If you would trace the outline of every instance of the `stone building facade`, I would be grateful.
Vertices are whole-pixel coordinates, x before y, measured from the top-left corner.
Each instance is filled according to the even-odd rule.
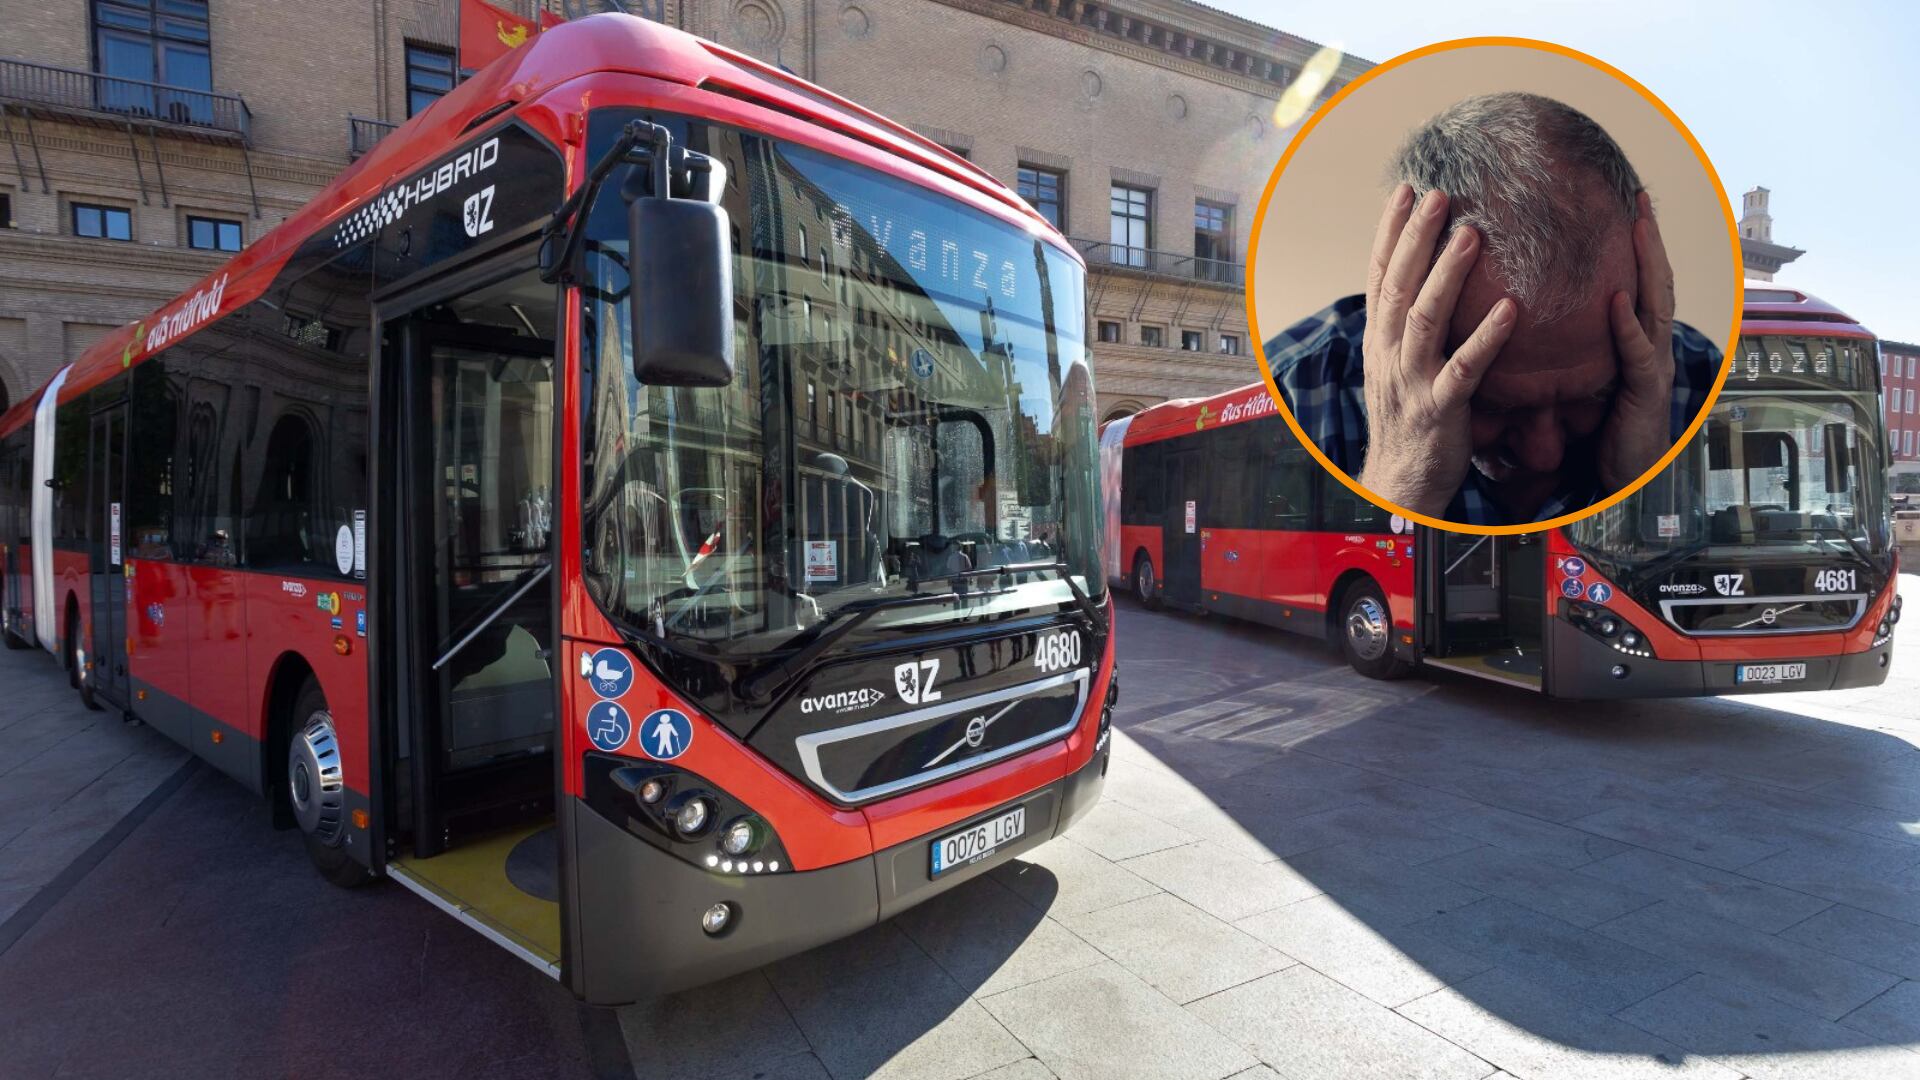
[[[1242,292],[1244,255],[1258,195],[1292,131],[1275,123],[1275,107],[1319,46],[1185,0],[744,0],[626,0],[626,7],[766,58],[935,138],[1056,211],[1090,264],[1091,331],[1103,419],[1173,397],[1210,394],[1257,378]],[[22,396],[110,328],[142,317],[294,211],[333,175],[452,79],[458,0],[348,0],[263,4],[224,0],[0,0],[0,141],[0,356],[0,407]],[[541,5],[571,15],[618,6],[606,0],[495,0],[524,14]],[[1319,94],[1294,94],[1313,105],[1366,66],[1340,57]]]

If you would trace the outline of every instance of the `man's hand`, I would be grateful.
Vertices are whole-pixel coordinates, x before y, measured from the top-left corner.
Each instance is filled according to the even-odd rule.
[[[1471,459],[1469,403],[1485,371],[1511,334],[1515,319],[1514,301],[1504,298],[1494,305],[1465,343],[1449,357],[1445,354],[1446,339],[1464,283],[1479,254],[1480,236],[1470,227],[1457,228],[1437,262],[1432,256],[1447,219],[1447,195],[1430,191],[1415,207],[1411,188],[1402,182],[1389,197],[1374,240],[1367,284],[1367,322],[1363,341],[1364,391],[1368,411],[1369,449],[1359,480],[1364,487],[1405,509],[1435,517],[1443,513],[1463,481]]]
[[[1638,309],[1625,292],[1616,292],[1610,305],[1613,336],[1620,360],[1621,388],[1616,395],[1599,444],[1599,480],[1607,493],[1621,490],[1652,468],[1674,442],[1670,424],[1670,407],[1675,367],[1671,340],[1675,308],[1675,281],[1648,195],[1643,191],[1639,196],[1633,234],[1637,265]]]

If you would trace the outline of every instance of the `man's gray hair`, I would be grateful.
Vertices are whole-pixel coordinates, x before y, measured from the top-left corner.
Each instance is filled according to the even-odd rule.
[[[1390,163],[1391,178],[1411,184],[1417,197],[1437,188],[1450,198],[1451,230],[1467,224],[1479,231],[1494,271],[1534,321],[1551,323],[1578,308],[1593,282],[1601,246],[1610,227],[1634,221],[1641,184],[1636,172],[1612,137],[1587,115],[1559,101],[1531,93],[1505,92],[1469,97],[1450,106],[1410,134]]]

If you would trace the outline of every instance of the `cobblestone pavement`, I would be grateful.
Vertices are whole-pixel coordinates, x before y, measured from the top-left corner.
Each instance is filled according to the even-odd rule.
[[[1629,704],[1544,703],[1520,691],[1449,676],[1376,684],[1351,675],[1324,646],[1231,621],[1146,612],[1122,603],[1120,732],[1105,800],[1066,837],[870,932],[714,986],[617,1011],[618,1031],[525,967],[395,887],[344,893],[317,883],[291,834],[271,832],[263,807],[150,732],[79,710],[59,673],[37,653],[0,655],[0,1052],[0,1075],[605,1075],[622,1068],[646,1077],[1223,1078],[1920,1077],[1920,634],[1905,626],[1890,682],[1865,691]]]

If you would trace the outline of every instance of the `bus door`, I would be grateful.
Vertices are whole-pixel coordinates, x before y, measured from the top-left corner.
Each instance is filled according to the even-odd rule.
[[[388,474],[397,477],[397,534],[391,547],[399,600],[382,614],[394,625],[396,694],[406,721],[397,729],[396,833],[412,835],[388,863],[389,873],[557,978],[559,971],[558,843],[554,828],[556,713],[552,516],[555,403],[555,290],[531,272],[472,287],[383,323],[383,391],[399,397],[397,439]]]
[[[1201,595],[1201,540],[1199,522],[1206,489],[1206,480],[1200,451],[1195,449],[1170,452],[1164,458],[1163,482],[1165,486],[1162,549],[1163,554],[1164,600],[1175,605],[1193,607],[1199,606]]]
[[[90,423],[88,467],[87,520],[92,633],[87,645],[91,667],[90,684],[94,694],[124,708],[128,700],[125,552],[124,492],[127,415],[125,404],[117,404],[93,413]]]
[[[1428,539],[1419,545],[1418,562],[1422,614],[1421,627],[1426,661],[1467,673],[1537,689],[1541,688],[1544,617],[1544,536],[1537,534],[1485,536],[1427,529]]]
[[[19,548],[24,526],[27,487],[22,472],[24,455],[15,453],[10,446],[0,442],[0,636],[8,635],[20,626],[23,580],[21,576]],[[17,635],[6,642],[11,646],[18,639]]]

